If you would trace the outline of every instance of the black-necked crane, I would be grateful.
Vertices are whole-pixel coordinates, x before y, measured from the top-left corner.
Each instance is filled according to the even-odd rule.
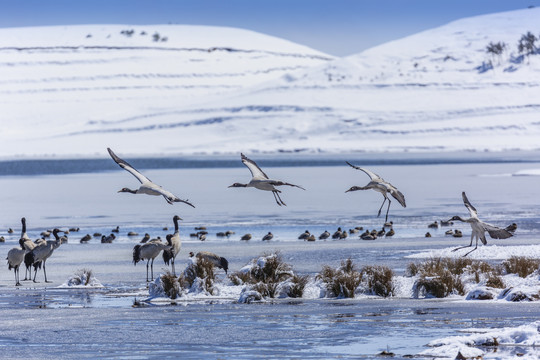
[[[253,160],[251,160],[241,153],[241,160],[244,165],[249,169],[252,175],[252,178],[250,182],[246,184],[239,183],[235,183],[229,186],[229,188],[234,187],[253,187],[260,190],[269,191],[273,193],[276,203],[281,206],[282,205],[287,206],[280,197],[279,193],[282,192],[275,187],[285,185],[299,188],[305,190],[303,187],[293,184],[289,183],[279,180],[270,179]]]
[[[164,243],[159,240],[155,239],[142,244],[137,244],[133,249],[133,261],[134,265],[143,260],[147,260],[146,269],[146,281],[149,282],[148,271],[150,263],[151,274],[151,278],[154,279],[153,270],[153,263],[155,258],[159,255],[161,251],[166,250],[172,247],[168,244]],[[168,243],[172,235],[168,233],[167,238]]]
[[[367,190],[371,189],[380,193],[383,195],[384,199],[378,212],[378,216],[380,216],[384,204],[388,199],[388,206],[385,219],[385,222],[388,222],[388,215],[391,201],[387,194],[389,193],[404,207],[406,207],[405,198],[403,194],[395,187],[391,184],[376,174],[367,169],[352,165],[348,162],[345,162],[350,166],[355,169],[362,171],[367,174],[370,178],[370,182],[366,186],[362,187],[357,186],[353,186],[348,190],[346,192],[361,190]]]
[[[179,198],[175,195],[169,191],[154,183],[149,179],[124,160],[120,158],[109,148],[107,149],[110,155],[113,159],[119,166],[127,171],[137,178],[141,184],[138,189],[134,190],[127,188],[123,188],[117,192],[126,192],[134,194],[144,194],[158,196],[163,196],[168,203],[172,204],[175,202],[182,202],[192,207],[195,207],[187,200],[183,200]]]
[[[41,262],[43,267],[45,282],[52,282],[47,280],[46,269],[46,261],[61,244],[61,239],[58,234],[60,230],[56,228],[52,231],[55,238],[55,241],[40,241],[32,251],[30,251],[29,256],[33,264]],[[37,269],[35,268],[34,276],[33,281],[36,282]]]
[[[26,220],[24,216],[21,220],[22,227],[20,240],[22,240],[21,245],[26,252],[24,261],[25,263],[25,277],[23,281],[29,280],[33,277],[31,271],[32,263],[30,257],[29,252],[35,248],[36,244],[29,237],[26,232]],[[37,266],[41,264],[36,264],[35,269],[37,269]],[[28,256],[28,261],[27,259]]]
[[[180,250],[181,246],[181,241],[179,233],[179,229],[178,220],[182,220],[177,214],[173,218],[174,225],[175,227],[175,231],[170,238],[167,238],[168,244],[171,248],[163,250],[163,259],[166,265],[169,265],[169,262],[171,262],[173,275],[175,275],[175,267],[174,262],[176,257]]]
[[[16,282],[15,286],[21,286],[19,275],[19,269],[22,262],[23,262],[26,251],[23,245],[24,242],[22,238],[19,241],[20,247],[15,247],[10,250],[7,255],[8,270],[14,269],[15,278],[15,282]]]
[[[468,210],[471,218],[465,219],[459,216],[452,217],[449,221],[460,221],[468,223],[471,227],[472,231],[470,245],[459,247],[453,250],[454,251],[468,247],[472,247],[473,239],[476,238],[476,244],[475,248],[463,255],[466,256],[478,248],[478,240],[480,239],[484,245],[488,244],[484,233],[487,231],[490,237],[496,239],[505,239],[514,235],[505,229],[497,227],[482,221],[478,218],[477,210],[475,208],[469,201],[464,191],[462,193],[462,198],[465,206]]]
[[[201,251],[196,254],[195,256],[193,252],[190,252],[190,257],[196,256],[197,260],[202,259],[207,262],[211,263],[215,266],[222,269],[227,273],[228,271],[228,260],[225,258],[218,255],[217,254],[206,251]]]

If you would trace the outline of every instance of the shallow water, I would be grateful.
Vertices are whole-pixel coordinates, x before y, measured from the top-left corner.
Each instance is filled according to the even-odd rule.
[[[279,250],[297,272],[314,275],[326,264],[336,266],[349,256],[359,265],[386,264],[401,275],[409,261],[406,256],[427,250],[468,244],[470,229],[462,224],[454,225],[465,232],[461,239],[443,236],[447,228],[427,229],[429,223],[456,215],[467,216],[460,192],[465,190],[482,219],[501,227],[516,221],[519,227],[516,236],[507,240],[489,240],[489,245],[537,245],[540,226],[537,202],[540,194],[536,176],[510,176],[520,170],[540,168],[540,162],[490,162],[467,164],[427,162],[423,164],[372,165],[371,169],[398,187],[406,196],[407,208],[403,209],[394,200],[389,213],[397,235],[393,237],[364,242],[353,235],[345,240],[306,242],[296,239],[306,228],[317,235],[325,230],[332,232],[339,226],[348,229],[357,226],[380,229],[385,219],[375,217],[383,197],[373,191],[344,194],[351,185],[366,185],[367,175],[345,166],[272,167],[264,170],[271,176],[304,186],[307,191],[291,188],[283,189],[282,197],[288,207],[277,207],[271,194],[251,189],[228,189],[229,184],[250,180],[246,168],[153,169],[145,171],[146,175],[183,198],[188,198],[198,207],[194,210],[182,204],[168,205],[162,198],[116,193],[123,186],[136,186],[136,179],[121,169],[106,172],[0,177],[0,233],[7,241],[0,245],[1,256],[18,243],[21,216],[27,217],[30,237],[35,238],[46,228],[79,226],[81,231],[69,233],[69,243],[61,246],[46,263],[50,284],[24,282],[20,289],[13,287],[13,271],[0,271],[0,348],[12,358],[179,358],[372,358],[387,347],[400,357],[420,352],[431,339],[453,335],[462,328],[515,326],[533,321],[538,316],[534,304],[509,304],[448,300],[382,299],[277,301],[265,304],[237,304],[233,298],[208,299],[132,309],[134,299],[146,297],[145,266],[141,263],[134,267],[131,261],[132,248],[146,232],[163,238],[173,228],[172,215],[180,214],[183,246],[177,260],[177,269],[184,269],[189,251],[210,250],[228,258],[232,272],[265,251]],[[91,268],[105,288],[89,290],[56,288],[80,268]],[[96,237],[87,244],[78,243],[83,234],[98,232],[108,235],[118,224],[121,232],[112,244],[101,244]],[[195,226],[207,226],[209,234],[205,243],[189,236]],[[218,238],[215,233],[227,230],[236,231],[230,238]],[[265,243],[261,239],[269,230],[275,234],[274,240]],[[164,269],[162,259],[156,259],[154,270],[157,274]],[[248,232],[254,235],[250,242],[241,242],[240,236]],[[136,231],[140,236],[128,237],[127,231]],[[16,231],[13,235],[5,231],[10,227]],[[428,230],[433,238],[423,237]]]

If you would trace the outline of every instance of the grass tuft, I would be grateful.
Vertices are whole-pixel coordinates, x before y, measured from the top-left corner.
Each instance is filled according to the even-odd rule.
[[[394,275],[393,271],[389,268],[385,266],[364,266],[361,271],[361,276],[363,281],[367,283],[367,288],[369,293],[379,296],[383,297],[387,297],[392,296],[395,290],[392,279]]]
[[[181,291],[180,285],[178,280],[175,275],[174,275],[169,271],[166,272],[166,273],[161,276],[161,281],[163,289],[165,295],[172,299],[175,299],[180,295]]]
[[[357,270],[355,265],[350,258],[344,261],[341,261],[341,266],[335,269],[327,265],[324,265],[321,271],[316,277],[326,284],[326,288],[329,294],[334,297],[353,298],[356,290],[362,280],[362,274]]]
[[[284,262],[280,252],[263,253],[262,256],[251,261],[252,266],[248,271],[242,272],[236,272],[230,275],[231,282],[236,285],[251,285],[252,289],[257,291],[264,297],[276,298],[279,288],[282,282],[291,279],[294,281],[295,276],[292,270],[292,266]],[[298,280],[297,284],[293,285],[295,294],[302,293],[305,285],[302,285],[302,281]],[[307,283],[307,278],[305,282]]]
[[[464,295],[464,286],[459,276],[464,273],[466,267],[472,264],[473,260],[464,258],[432,258],[423,262],[413,266],[409,265],[408,270],[415,269],[415,273],[420,278],[414,283],[413,293],[416,298],[422,295],[430,295],[438,298],[442,298],[454,293]]]
[[[287,292],[287,295],[292,298],[302,298],[305,286],[307,285],[309,279],[309,275],[297,275],[295,274],[291,279],[292,284],[289,288]]]
[[[203,258],[198,258],[196,262],[191,263],[185,270],[183,274],[179,278],[179,282],[183,288],[187,289],[191,289],[196,282],[200,288],[199,289],[207,292],[210,294],[214,294],[215,291],[214,286],[216,279],[215,267],[213,263],[207,261]]]
[[[513,256],[506,260],[502,262],[502,266],[505,273],[509,274],[514,273],[523,278],[528,276],[538,270],[540,265],[540,259],[529,258],[528,257]]]

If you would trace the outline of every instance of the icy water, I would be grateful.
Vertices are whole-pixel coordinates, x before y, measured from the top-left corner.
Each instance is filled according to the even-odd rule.
[[[480,302],[451,299],[440,300],[401,298],[384,299],[362,298],[351,300],[323,299],[282,299],[262,304],[241,304],[226,294],[220,297],[136,307],[132,307],[134,300],[147,296],[144,263],[133,267],[130,251],[146,232],[162,238],[173,229],[172,216],[181,215],[182,250],[177,259],[177,269],[184,269],[189,251],[208,250],[229,258],[231,271],[235,271],[263,252],[279,250],[298,273],[315,275],[324,264],[336,266],[349,256],[359,265],[385,264],[401,275],[410,260],[407,256],[428,250],[468,244],[470,229],[460,224],[455,226],[466,233],[462,239],[444,237],[445,228],[427,229],[429,223],[456,215],[468,216],[460,192],[465,191],[483,219],[500,226],[516,222],[520,226],[517,235],[509,240],[490,240],[489,245],[537,245],[540,229],[538,176],[512,176],[533,173],[530,169],[540,169],[535,157],[506,159],[488,156],[475,162],[454,160],[437,163],[431,158],[374,162],[369,168],[397,186],[406,196],[407,208],[403,209],[393,200],[390,211],[396,234],[393,238],[364,241],[352,236],[344,240],[306,242],[296,239],[306,229],[317,235],[326,230],[333,232],[338,226],[347,229],[357,226],[380,229],[385,219],[375,217],[383,197],[372,191],[344,193],[351,185],[367,185],[367,175],[340,163],[342,159],[327,159],[331,163],[291,163],[258,161],[268,175],[304,186],[306,191],[294,188],[283,189],[282,197],[288,206],[277,207],[271,194],[251,189],[227,188],[232,182],[248,182],[251,176],[246,168],[212,164],[181,169],[149,169],[142,171],[152,180],[195,204],[195,209],[180,204],[168,205],[162,198],[118,193],[120,187],[137,187],[137,180],[119,167],[88,169],[80,159],[60,175],[11,171],[0,177],[0,233],[7,240],[0,248],[3,258],[20,237],[20,217],[27,217],[30,238],[37,238],[43,229],[80,227],[80,231],[69,233],[69,243],[61,246],[46,263],[50,284],[25,282],[21,288],[14,288],[13,271],[0,270],[0,350],[3,358],[115,358],[143,359],[152,358],[303,358],[380,358],[376,355],[387,348],[401,358],[418,354],[431,339],[459,334],[462,329],[516,326],[536,320],[540,313],[537,304]],[[58,288],[75,272],[83,268],[90,268],[105,287],[91,290]],[[120,226],[118,237],[112,244],[101,244],[96,237],[87,244],[78,243],[82,236],[98,232],[108,235],[115,226]],[[190,236],[196,226],[206,226],[209,233],[204,243]],[[236,231],[230,238],[218,238],[215,233],[228,230]],[[260,238],[269,231],[275,234],[274,241],[262,242]],[[254,235],[249,243],[238,240],[245,232]],[[165,270],[162,260],[156,259],[155,273]],[[535,357],[531,349],[515,349]],[[136,231],[139,236],[127,236],[128,231]],[[7,228],[14,228],[15,234],[7,234]],[[129,160],[141,170],[146,167]],[[15,164],[18,170],[29,164]],[[433,238],[423,237],[428,230]]]

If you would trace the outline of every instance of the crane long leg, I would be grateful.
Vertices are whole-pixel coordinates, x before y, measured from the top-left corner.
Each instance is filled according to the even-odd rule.
[[[286,206],[286,205],[281,198],[278,192],[276,192],[276,195],[279,200],[280,201],[282,205]]]
[[[174,276],[176,276],[175,272],[174,257],[173,257],[171,262],[172,264],[172,271]]]
[[[386,214],[385,222],[388,222],[388,215],[391,202],[389,198],[388,200],[388,206]]]
[[[33,282],[35,283],[39,281],[36,281],[37,269],[37,268],[38,267],[34,267],[34,273]]]
[[[474,235],[475,234],[471,234],[471,240],[469,245],[467,246],[463,246],[456,248],[452,250],[454,252],[461,249],[469,247],[473,247],[472,246]]]
[[[462,256],[465,257],[472,252],[476,250],[477,250],[477,244],[478,246],[477,242],[475,248],[468,252],[464,255]]]
[[[152,259],[151,264],[151,277],[152,281],[154,279],[153,270],[153,265],[154,259]]]
[[[378,212],[378,217],[380,216],[382,209],[387,199],[387,197],[385,196],[382,204],[381,205],[381,206]]]
[[[21,285],[19,279],[20,278],[19,271],[19,267],[16,267],[14,270],[16,283],[15,286],[19,286]]]
[[[281,206],[281,204],[278,200],[276,196],[277,192],[276,191],[272,191],[272,193],[275,199],[276,203],[280,206]]]
[[[48,281],[47,278],[46,273],[46,269],[45,265],[46,263],[44,260],[43,265],[44,275],[45,279],[45,283],[49,283],[53,281]]]
[[[148,272],[149,264],[150,259],[147,260],[146,269],[146,282],[149,282],[148,276]]]

